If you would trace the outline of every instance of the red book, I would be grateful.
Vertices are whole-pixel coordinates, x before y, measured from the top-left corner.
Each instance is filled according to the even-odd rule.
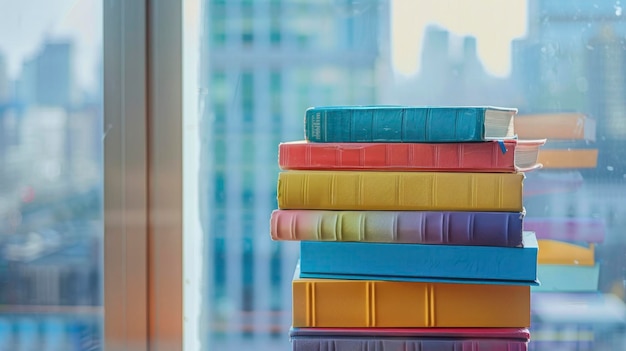
[[[369,170],[410,171],[447,171],[470,172],[505,172],[528,171],[542,166],[536,162],[539,148],[546,140],[505,140],[497,141],[454,143],[311,143],[304,141],[287,142],[279,144],[279,166],[284,170]]]

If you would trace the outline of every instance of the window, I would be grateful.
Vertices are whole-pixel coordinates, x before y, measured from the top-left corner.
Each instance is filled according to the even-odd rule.
[[[626,166],[621,145],[625,142],[626,85],[622,75],[626,61],[626,27],[620,2],[606,2],[521,0],[507,3],[450,1],[438,3],[396,0],[366,1],[269,1],[241,2],[239,10],[216,16],[213,2],[202,2],[202,19],[211,28],[218,25],[228,29],[221,44],[213,43],[200,53],[201,70],[208,77],[200,88],[211,93],[200,118],[207,123],[199,179],[209,201],[199,203],[208,242],[205,252],[208,308],[203,318],[208,321],[204,348],[217,350],[241,347],[272,350],[289,348],[288,332],[291,321],[291,280],[299,252],[297,243],[270,241],[268,223],[270,212],[276,208],[277,148],[279,142],[303,139],[303,110],[316,105],[383,104],[436,105],[489,105],[517,107],[520,115],[577,112],[597,121],[596,141],[562,144],[563,148],[587,148],[599,150],[595,166],[555,169],[550,167],[527,173],[528,194],[524,199],[527,223],[555,218],[597,223],[603,229],[604,241],[596,244],[595,255],[599,270],[596,295],[616,297],[616,306],[623,312],[626,246],[621,231],[626,205],[619,195],[626,189]],[[601,306],[592,307],[610,326],[600,334],[594,321],[576,320],[550,322],[537,311],[533,311],[531,350],[552,350],[553,345],[594,350],[623,348],[625,316],[610,319]],[[556,179],[556,184],[543,194],[529,193],[536,184]],[[237,46],[240,41],[254,45]],[[232,48],[228,53],[221,46]]]
[[[593,264],[584,267],[591,274],[570,281],[591,286],[587,292],[549,293],[533,290],[530,349],[622,350],[626,339],[626,243],[622,227],[626,228],[626,158],[624,146],[626,135],[626,23],[620,1],[592,2],[581,0],[450,1],[376,0],[268,0],[102,1],[92,0],[41,2],[0,0],[0,295],[0,350],[101,350],[104,346],[148,350],[150,346],[184,345],[189,350],[288,350],[291,321],[291,281],[299,255],[299,242],[270,241],[268,224],[271,211],[277,208],[277,149],[279,142],[303,139],[303,113],[308,106],[367,104],[450,105],[489,105],[517,107],[520,115],[578,113],[596,122],[586,140],[549,140],[544,150],[586,151],[588,164],[557,166],[564,158],[546,159],[543,169],[528,172],[524,181],[525,226],[549,223],[562,229],[541,234],[566,236],[581,250],[593,246]]]
[[[102,1],[75,1],[33,2],[0,1],[0,139],[0,305],[0,350],[102,350],[103,286],[103,156],[103,106]]]

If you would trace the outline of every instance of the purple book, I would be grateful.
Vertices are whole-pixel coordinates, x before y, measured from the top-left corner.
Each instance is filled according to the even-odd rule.
[[[468,245],[512,247],[522,246],[524,212],[477,212],[411,211],[338,211],[316,210],[275,210],[272,214],[270,224],[270,233],[273,240],[364,242],[429,244]]]
[[[407,350],[434,351],[524,351],[528,350],[529,333],[528,329],[504,328],[291,328],[290,333],[293,351],[384,351]]]
[[[525,230],[535,232],[537,239],[548,239],[568,241],[579,241],[593,243],[600,243],[604,241],[606,226],[604,220],[600,219],[576,217],[572,218],[560,217],[545,217],[541,218],[526,218],[523,225]]]

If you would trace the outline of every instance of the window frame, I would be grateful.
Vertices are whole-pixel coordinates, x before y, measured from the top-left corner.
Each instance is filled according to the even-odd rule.
[[[142,1],[105,0],[103,4],[104,58],[104,309],[104,341],[106,350],[183,350],[183,92],[183,3],[187,6],[190,1],[148,0]]]

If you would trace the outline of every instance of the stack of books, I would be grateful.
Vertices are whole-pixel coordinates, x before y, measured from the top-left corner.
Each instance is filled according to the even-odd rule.
[[[278,209],[271,214],[270,229],[272,240],[300,240],[300,261],[292,280],[293,314],[291,337],[294,351],[331,350],[393,350],[397,349],[438,350],[470,347],[474,350],[527,350],[530,324],[530,286],[537,284],[537,243],[534,233],[523,231],[524,210],[522,200],[524,171],[538,168],[537,153],[544,140],[523,142],[516,140],[513,125],[516,109],[473,107],[338,106],[310,108],[305,113],[305,140],[279,144]]]

